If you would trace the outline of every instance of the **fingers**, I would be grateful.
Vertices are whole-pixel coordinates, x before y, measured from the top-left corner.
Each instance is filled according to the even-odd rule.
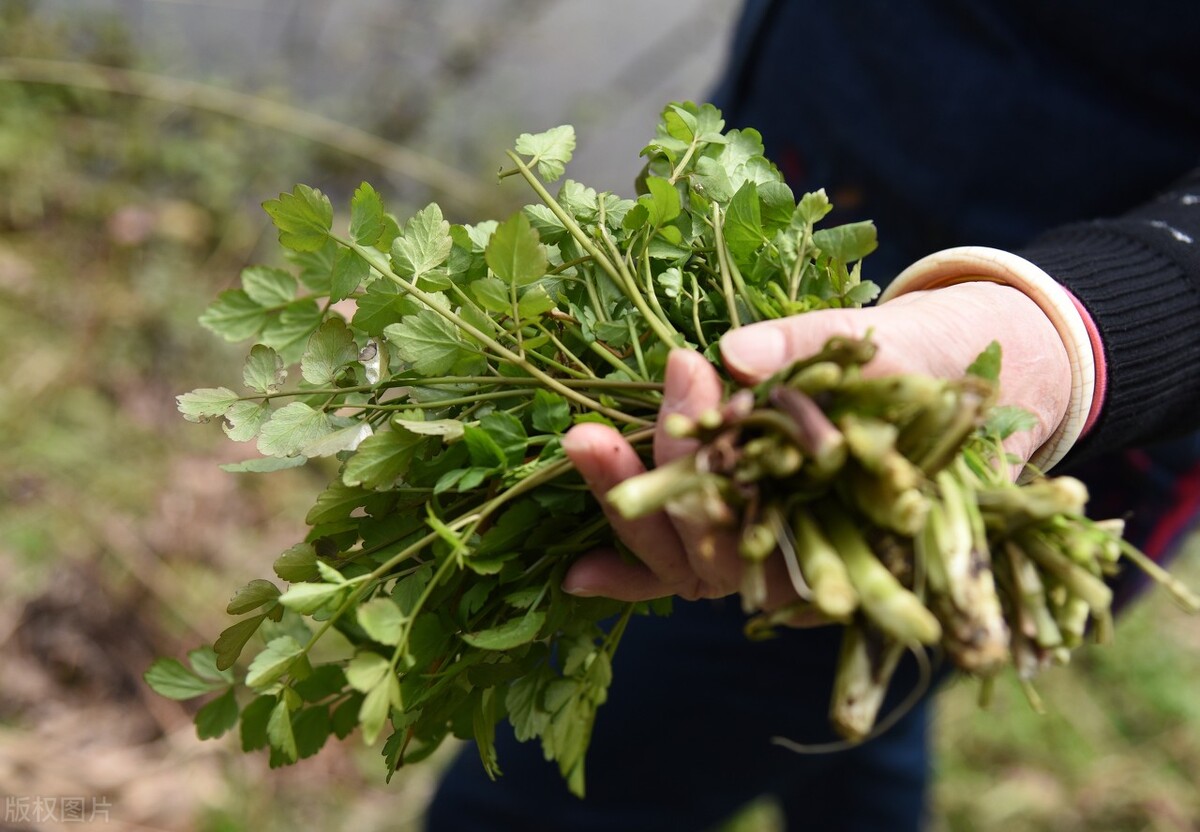
[[[562,585],[565,592],[582,597],[600,596],[625,601],[647,601],[673,594],[672,587],[657,577],[645,564],[630,562],[613,549],[599,549],[583,555],[568,569]]]
[[[659,512],[633,520],[626,520],[608,504],[603,496],[620,482],[644,472],[645,468],[635,451],[618,431],[605,425],[592,423],[574,426],[564,437],[563,448],[599,501],[607,519],[620,539],[642,559],[651,574],[675,591],[692,592],[697,581],[688,564],[687,553],[672,522],[665,513]],[[643,586],[641,577],[629,576],[639,580],[638,586]]]
[[[732,330],[723,336],[720,343],[722,356],[725,366],[736,379],[745,384],[753,384],[764,380],[794,361],[818,351],[832,335],[848,335],[861,336],[869,329],[874,310],[839,310],[826,310],[757,323]]]
[[[720,405],[723,397],[723,386],[715,368],[697,352],[678,349],[671,352],[668,358],[664,382],[663,400],[657,421],[654,443],[655,463],[660,465],[691,452],[696,446],[695,440],[672,438],[666,431],[664,425],[667,415],[678,413],[694,418],[702,412]]]

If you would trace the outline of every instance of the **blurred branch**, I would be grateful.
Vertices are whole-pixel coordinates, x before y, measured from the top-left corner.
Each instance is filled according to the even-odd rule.
[[[0,59],[0,82],[43,84],[86,89],[151,99],[227,116],[322,144],[429,187],[468,215],[488,215],[490,208],[501,202],[497,194],[466,174],[440,161],[367,132],[283,103],[197,82],[137,71],[84,63],[10,57]]]

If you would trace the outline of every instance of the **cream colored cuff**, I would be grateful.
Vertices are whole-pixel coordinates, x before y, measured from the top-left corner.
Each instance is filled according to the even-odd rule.
[[[990,281],[1019,289],[1039,306],[1055,327],[1067,351],[1072,377],[1070,399],[1065,416],[1046,442],[1034,453],[1029,462],[1042,471],[1047,471],[1064,457],[1081,434],[1095,393],[1095,360],[1085,324],[1065,289],[1039,267],[1019,256],[1003,250],[977,246],[967,246],[943,250],[923,258],[902,271],[881,295],[880,303],[910,292],[975,281]]]

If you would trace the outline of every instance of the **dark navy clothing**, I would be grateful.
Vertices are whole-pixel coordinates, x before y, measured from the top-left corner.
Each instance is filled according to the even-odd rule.
[[[881,248],[864,262],[864,275],[882,284],[920,256],[954,245],[988,245],[1019,252],[1069,287],[1090,313],[1103,339],[1110,383],[1102,417],[1061,468],[1086,478],[1099,516],[1129,516],[1130,537],[1156,558],[1167,558],[1194,523],[1200,508],[1200,440],[1187,435],[1200,421],[1200,176],[1188,175],[1200,158],[1200,4],[1170,0],[929,0],[899,3],[884,0],[750,0],[737,30],[731,65],[715,97],[730,127],[754,126],[797,193],[825,186],[837,209],[830,222],[875,219]],[[746,643],[735,603],[679,603],[672,618],[634,620],[618,651],[610,700],[601,710],[587,764],[587,801],[572,799],[536,744],[517,744],[509,733],[498,741],[503,778],[489,783],[471,748],[457,759],[433,805],[429,825],[433,832],[484,830],[703,830],[760,794],[775,794],[786,808],[788,829],[826,832],[908,832],[921,828],[927,776],[928,698],[886,734],[852,751],[822,756],[798,756],[770,744],[772,735],[816,743],[829,738],[826,716],[838,631],[793,631],[767,643]],[[905,665],[892,696],[911,690],[914,668]]]

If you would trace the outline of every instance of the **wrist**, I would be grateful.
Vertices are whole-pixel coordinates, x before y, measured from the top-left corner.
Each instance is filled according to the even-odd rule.
[[[882,294],[881,303],[911,292],[938,288],[962,283],[984,281],[1002,284],[1020,291],[1036,304],[1054,328],[1065,349],[1070,370],[1070,394],[1064,414],[1047,439],[1029,458],[1030,464],[1041,470],[1048,470],[1062,459],[1081,435],[1086,425],[1095,418],[1093,411],[1100,405],[1096,395],[1096,354],[1082,311],[1063,287],[1036,265],[1012,253],[985,247],[968,246],[944,250],[921,259],[902,272]]]

